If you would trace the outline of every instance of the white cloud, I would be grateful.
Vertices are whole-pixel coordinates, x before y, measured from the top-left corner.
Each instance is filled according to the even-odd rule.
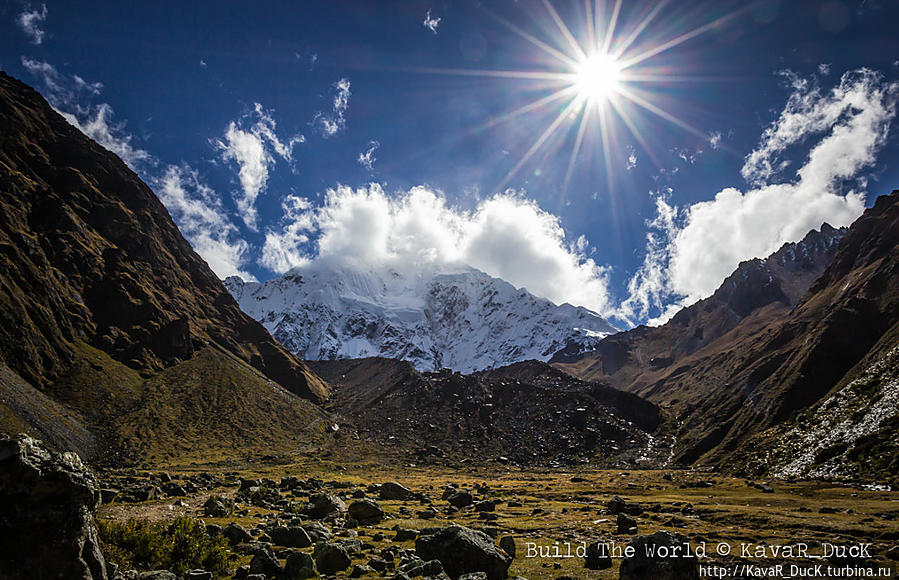
[[[716,150],[720,147],[723,137],[721,131],[714,131],[709,133],[708,142],[711,149]]]
[[[151,165],[156,162],[149,153],[133,144],[133,137],[125,131],[125,122],[113,122],[114,110],[108,103],[90,106],[82,103],[85,97],[97,96],[102,92],[103,84],[98,82],[88,82],[78,75],[67,76],[62,74],[51,64],[22,56],[21,62],[24,68],[41,80],[44,86],[44,95],[53,107],[70,123],[96,142],[117,155],[133,170],[137,171],[145,165]]]
[[[266,234],[261,257],[259,264],[277,273],[282,274],[293,268],[307,264],[310,260],[302,251],[300,246],[307,243],[309,239],[308,233],[314,229],[313,214],[309,211],[312,205],[307,199],[293,195],[288,195],[282,203],[284,227],[280,233],[270,229]]]
[[[249,248],[247,242],[237,237],[237,227],[229,220],[221,206],[220,199],[211,188],[200,182],[197,172],[187,167],[169,166],[161,178],[155,180],[154,187],[160,199],[172,215],[182,233],[190,242],[193,247],[206,261],[219,278],[236,275],[246,280],[254,280],[253,276],[240,267],[246,262],[246,256]]]
[[[822,76],[827,76],[830,74],[831,70],[831,65],[828,63],[821,63],[818,67],[818,73]]]
[[[628,155],[626,163],[626,170],[630,171],[636,167],[638,159],[637,158],[635,149],[632,147],[628,147]]]
[[[320,133],[326,138],[334,135],[346,127],[346,122],[345,114],[348,108],[349,98],[351,96],[350,87],[350,81],[346,78],[342,78],[333,85],[335,91],[331,111],[327,113],[319,111],[315,115],[311,124],[319,129]]]
[[[373,169],[373,165],[376,159],[373,155],[376,150],[380,147],[380,143],[375,140],[370,141],[366,150],[358,155],[357,159],[358,163],[368,170],[370,173]]]
[[[229,123],[223,139],[216,142],[222,153],[222,158],[227,161],[234,161],[238,166],[238,176],[241,186],[241,193],[235,196],[235,202],[243,220],[248,227],[255,231],[257,227],[257,213],[255,205],[257,198],[266,188],[270,168],[275,162],[275,155],[291,162],[294,145],[305,141],[303,135],[297,135],[285,143],[278,138],[275,132],[276,123],[269,113],[265,111],[261,104],[255,103],[253,112],[246,116],[255,119],[252,125],[245,129],[243,119]]]
[[[17,23],[32,43],[36,45],[41,45],[47,33],[41,28],[46,19],[48,14],[47,8],[45,4],[41,4],[41,10],[25,10],[17,17]]]
[[[429,9],[426,14],[425,18],[422,25],[432,31],[435,35],[438,34],[438,27],[440,23],[441,19],[440,17],[432,18],[431,14],[431,10]]]
[[[136,171],[145,163],[153,161],[152,156],[146,151],[132,144],[132,136],[124,130],[125,122],[113,123],[114,111],[110,105],[102,103],[86,114],[82,111],[81,115],[65,112],[60,112],[66,120],[96,142],[120,157],[132,170]]]
[[[680,210],[670,207],[664,199],[657,201],[657,220],[654,224],[655,238],[650,236],[645,263],[632,280],[630,311],[645,314],[651,306],[659,307],[667,298],[687,305],[710,295],[741,261],[770,254],[786,242],[797,241],[826,221],[836,227],[848,225],[863,212],[865,204],[864,194],[847,187],[852,183],[858,183],[859,173],[875,161],[877,151],[884,142],[893,116],[899,84],[886,84],[881,76],[869,70],[863,69],[845,74],[831,91],[822,91],[815,83],[791,76],[793,91],[782,114],[763,134],[759,147],[747,157],[742,173],[756,185],[744,192],[732,186],[720,191],[713,200],[700,202]],[[820,135],[793,181],[766,183],[774,167],[784,166],[777,158],[788,146],[802,142],[815,133]]]
[[[378,184],[358,189],[342,186],[327,191],[322,207],[315,209],[287,210],[287,225],[283,233],[272,237],[269,268],[279,271],[291,261],[278,258],[292,255],[304,260],[297,247],[281,244],[293,236],[300,244],[317,235],[317,254],[310,258],[365,266],[382,265],[400,269],[421,269],[444,265],[468,265],[558,303],[567,302],[585,306],[601,313],[611,311],[606,270],[584,255],[589,245],[585,237],[569,243],[557,217],[542,210],[532,201],[510,191],[481,201],[472,212],[449,207],[442,193],[419,186],[393,197],[387,195]]]

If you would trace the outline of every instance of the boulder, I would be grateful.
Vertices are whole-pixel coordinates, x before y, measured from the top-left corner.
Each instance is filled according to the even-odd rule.
[[[385,515],[383,510],[378,503],[373,500],[367,499],[355,500],[349,505],[348,512],[349,517],[353,518],[362,525],[376,524],[383,520]]]
[[[506,578],[508,569],[513,559],[498,548],[488,534],[457,525],[441,528],[429,528],[421,531],[415,545],[416,555],[425,560],[439,560],[447,574],[452,578],[457,578],[463,574],[475,572],[484,572],[489,580],[502,580]]]
[[[346,504],[338,497],[332,494],[326,493],[316,493],[309,497],[309,502],[303,511],[309,518],[319,520],[338,517],[346,513],[347,509]]]
[[[448,496],[447,501],[453,506],[460,509],[471,505],[474,501],[472,494],[465,491],[459,491]]]
[[[279,526],[273,528],[268,531],[269,536],[275,545],[296,548],[305,548],[313,544],[306,531],[301,526]]]
[[[280,564],[271,548],[263,543],[263,547],[257,550],[250,562],[249,571],[250,574],[263,574],[267,577],[277,578],[282,572]]]
[[[504,550],[510,557],[514,559],[516,554],[516,546],[515,542],[514,537],[510,535],[506,535],[501,538],[499,542],[500,548]]]
[[[137,575],[137,580],[178,580],[178,577],[173,573],[167,570],[155,570],[153,571],[148,571],[142,572]]]
[[[312,542],[315,543],[322,541],[329,541],[332,535],[327,526],[319,522],[309,522],[302,525],[303,528],[309,536]]]
[[[0,438],[0,538],[0,569],[6,572],[8,580],[42,578],[75,578],[86,580],[107,580],[106,563],[100,549],[98,533],[93,521],[93,512],[100,500],[100,490],[95,475],[83,465],[77,454],[51,452],[40,442],[26,435]]]
[[[606,542],[595,542],[587,546],[585,556],[585,568],[593,570],[599,570],[611,568],[613,564]]]
[[[641,535],[634,538],[628,545],[634,547],[635,556],[631,558],[626,558],[622,560],[619,573],[619,580],[699,580],[699,564],[696,556],[684,557],[684,552],[689,541],[684,535],[664,531],[660,531],[650,535]],[[647,555],[647,547],[651,547],[656,554],[653,558]],[[678,549],[677,557],[672,557],[673,549]],[[666,554],[658,554],[661,547]]]
[[[633,534],[637,533],[637,523],[635,519],[624,513],[619,513],[617,517],[617,533],[622,534]]]
[[[643,512],[642,508],[637,504],[633,503],[629,503],[620,497],[616,496],[607,502],[607,510],[609,514],[614,515],[621,513],[633,516],[640,516]]]
[[[253,537],[247,529],[237,523],[231,522],[222,531],[222,533],[231,545],[235,545],[252,541]]]
[[[297,551],[293,551],[287,556],[283,576],[284,580],[304,580],[308,578],[314,578],[318,576],[312,556],[308,553]]]
[[[412,495],[412,491],[397,482],[390,481],[392,482],[387,482],[381,485],[379,491],[379,498],[383,500],[406,500]]]
[[[203,505],[204,515],[208,517],[214,517],[221,518],[228,517],[234,511],[234,502],[228,498],[211,495]]]
[[[351,559],[350,550],[345,546],[339,543],[323,542],[315,545],[313,554],[316,567],[319,573],[325,575],[334,574],[345,570],[351,565]]]

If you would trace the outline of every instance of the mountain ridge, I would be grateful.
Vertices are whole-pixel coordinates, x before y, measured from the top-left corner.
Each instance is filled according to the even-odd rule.
[[[444,367],[466,373],[529,359],[545,360],[568,343],[589,344],[618,329],[588,309],[565,304],[559,306],[474,269],[465,267],[424,269],[412,274],[395,269],[365,268],[313,263],[261,284],[230,277],[224,282],[245,312],[262,322],[279,341],[305,359],[322,360],[376,356],[410,361],[420,370],[434,371]]]
[[[130,434],[142,429],[126,419],[145,399],[154,381],[185,364],[207,364],[223,381],[196,383],[198,402],[210,409],[240,380],[250,396],[240,399],[240,409],[261,421],[265,409],[281,409],[285,417],[317,416],[320,412],[311,404],[328,398],[328,386],[241,310],[221,282],[180,233],[162,202],[121,160],[74,128],[33,89],[0,71],[0,365],[0,430],[30,430],[57,447],[77,450],[83,457],[121,458]],[[166,443],[159,456],[175,457],[187,444],[205,448],[217,441],[215,430],[193,432],[185,444],[163,434],[179,427],[169,421],[181,420],[166,407],[178,401],[155,398],[160,416],[153,434]],[[314,436],[276,416],[267,418],[271,424],[245,430],[285,450],[293,439]],[[222,424],[221,432],[240,432]],[[128,454],[130,461],[140,460],[141,455]],[[164,391],[172,385],[156,385]],[[266,439],[266,432],[279,434]]]

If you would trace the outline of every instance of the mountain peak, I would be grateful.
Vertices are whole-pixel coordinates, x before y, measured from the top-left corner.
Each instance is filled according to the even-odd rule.
[[[445,367],[464,372],[482,370],[528,359],[546,360],[571,341],[593,343],[618,329],[590,310],[565,304],[560,306],[470,267],[450,264],[405,270],[398,267],[356,267],[326,263],[301,266],[276,279],[258,285],[230,279],[225,283],[244,310],[261,322],[286,346],[306,359],[323,360],[377,356],[411,361],[419,370],[436,370]]]

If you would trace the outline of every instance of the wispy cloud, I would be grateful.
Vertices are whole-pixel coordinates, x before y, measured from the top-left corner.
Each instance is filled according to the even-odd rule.
[[[253,111],[237,121],[230,122],[222,139],[215,141],[216,146],[220,149],[222,157],[225,161],[234,161],[237,165],[241,191],[235,195],[235,202],[245,224],[254,231],[258,229],[257,222],[258,216],[255,204],[258,197],[266,188],[271,167],[275,162],[275,155],[290,162],[294,146],[305,141],[303,135],[296,135],[286,143],[279,139],[275,132],[276,124],[271,115],[259,103],[255,103]],[[252,123],[245,128],[249,119]]]
[[[713,131],[709,133],[708,140],[709,145],[712,150],[717,150],[720,148],[723,138],[723,134],[719,131]]]
[[[441,19],[440,17],[434,18],[431,15],[431,11],[430,8],[427,12],[422,25],[435,34],[438,34],[438,27],[440,23]]]
[[[115,114],[113,108],[107,103],[92,105],[85,101],[102,93],[103,85],[97,82],[88,82],[78,75],[63,75],[51,64],[26,57],[22,57],[21,61],[24,68],[39,79],[43,85],[44,95],[55,109],[71,124],[104,147],[116,154],[133,170],[137,171],[147,164],[155,162],[148,152],[134,145],[132,136],[127,132],[125,123],[114,121]]]
[[[206,261],[219,278],[236,275],[246,280],[254,280],[253,276],[240,267],[246,263],[249,246],[247,242],[239,238],[237,227],[230,221],[222,207],[220,197],[210,188],[201,182],[196,171],[187,166],[168,166],[160,179],[154,180],[154,188],[160,199],[172,215],[182,233],[186,237],[193,247]]]
[[[40,10],[26,10],[21,13],[16,20],[18,25],[33,44],[38,45],[42,44],[46,36],[46,31],[41,28],[47,17],[48,13],[47,8],[45,4],[41,4]]]
[[[627,147],[628,155],[626,162],[626,170],[630,171],[636,168],[638,160],[635,149],[631,146]]]
[[[357,162],[370,172],[373,170],[373,165],[376,160],[373,154],[380,147],[380,143],[375,140],[370,141],[366,150],[358,155]]]
[[[350,81],[346,78],[341,78],[332,86],[335,92],[332,103],[332,109],[328,112],[324,112],[320,111],[316,113],[311,124],[319,129],[320,133],[327,138],[335,135],[346,126],[346,121],[345,114],[348,108],[349,100],[351,95],[350,88]]]
[[[309,259],[300,247],[309,241],[309,233],[314,230],[313,215],[311,211],[312,205],[307,199],[293,195],[289,195],[282,201],[282,209],[284,213],[282,220],[282,228],[280,232],[273,229],[269,230],[266,234],[261,256],[259,261],[260,265],[278,274],[282,274],[293,268],[309,263]]]
[[[838,85],[827,91],[821,89],[816,81],[790,76],[792,91],[783,112],[763,133],[758,148],[747,156],[742,173],[754,186],[744,192],[732,186],[721,191],[711,200],[697,203],[685,208],[673,208],[664,197],[657,199],[657,215],[650,235],[645,262],[633,279],[628,313],[646,316],[651,308],[670,303],[689,304],[710,295],[741,261],[770,254],[786,242],[797,241],[826,221],[834,226],[847,226],[861,214],[865,206],[865,193],[846,186],[857,182],[862,171],[873,164],[895,114],[899,83],[886,83],[882,76],[868,69],[861,69],[844,74]],[[793,181],[767,181],[786,164],[778,158],[789,145],[800,143],[814,135],[820,135]]]

